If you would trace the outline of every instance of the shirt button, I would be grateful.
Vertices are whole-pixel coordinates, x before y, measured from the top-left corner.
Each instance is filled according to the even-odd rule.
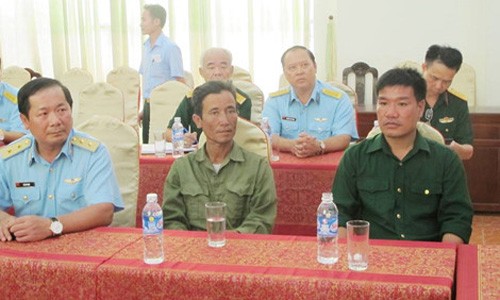
[[[399,162],[399,166],[403,166],[403,163],[401,162]]]
[[[400,237],[404,239],[405,237],[405,235],[404,234],[399,235],[402,236]]]
[[[427,189],[425,189],[424,193],[425,195],[429,195],[430,193],[431,192]]]
[[[397,214],[396,215],[397,219],[401,219],[401,215],[399,213]]]
[[[49,170],[50,173],[54,172],[54,170],[55,169],[51,168]]]
[[[25,194],[23,197],[23,201],[24,199],[25,201],[29,199],[28,198]]]
[[[449,132],[449,129],[447,128],[446,127],[445,132]]]
[[[401,193],[402,191],[402,189],[398,187],[397,190],[398,193]]]
[[[49,194],[48,197],[49,199],[53,199],[53,195],[51,194]]]

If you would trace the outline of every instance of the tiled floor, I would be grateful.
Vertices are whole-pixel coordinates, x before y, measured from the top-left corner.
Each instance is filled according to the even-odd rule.
[[[475,214],[473,219],[473,223],[472,225],[473,229],[472,233],[469,244],[495,245],[500,245],[500,214]]]

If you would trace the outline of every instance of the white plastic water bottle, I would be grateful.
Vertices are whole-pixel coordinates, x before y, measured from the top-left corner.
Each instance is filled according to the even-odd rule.
[[[151,193],[147,195],[147,202],[142,212],[143,226],[144,254],[144,262],[147,264],[159,264],[164,261],[163,242],[163,216],[161,207],[157,202],[157,194]]]
[[[181,118],[179,117],[175,117],[174,119],[174,123],[172,126],[172,147],[173,145],[172,156],[175,158],[182,157],[184,154],[184,128],[181,122]]]
[[[336,206],[333,202],[333,196],[331,192],[322,193],[322,201],[318,208],[317,213],[317,259],[320,264],[335,264],[338,260],[339,256],[338,247],[338,211]]]

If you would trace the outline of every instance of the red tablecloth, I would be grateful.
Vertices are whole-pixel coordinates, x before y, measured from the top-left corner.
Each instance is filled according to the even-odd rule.
[[[280,161],[271,163],[277,190],[278,202],[278,211],[273,234],[308,235],[316,235],[316,210],[321,200],[321,192],[330,191],[335,173],[343,152],[334,152],[319,156],[304,159],[300,159],[288,153],[280,153]],[[147,193],[153,192],[158,194],[160,203],[162,202],[164,181],[174,160],[171,156],[164,158],[158,158],[148,155],[141,155],[140,160],[140,181],[136,220],[136,226],[141,227],[141,212],[144,205]]]
[[[335,266],[324,266],[316,262],[316,239],[311,237],[265,235],[250,235],[229,233],[226,247],[216,249],[207,247],[206,232],[166,231],[164,240],[165,262],[155,266],[145,265],[142,260],[142,241],[138,241],[122,250],[98,268],[97,294],[103,299],[121,299],[125,298],[143,299],[324,299],[450,299],[454,280],[456,248],[454,244],[423,242],[371,241],[370,266],[366,272],[348,271],[346,260],[346,247],[343,240],[340,244],[341,259]],[[131,228],[139,235],[141,230]]]
[[[456,300],[474,300],[478,299],[485,300],[487,299],[496,300],[500,299],[500,246],[496,245],[461,245],[458,247],[457,262],[457,282],[456,286],[457,294]]]
[[[0,299],[97,299],[96,283],[97,279],[97,267],[122,249],[141,238],[137,232],[132,232],[128,229],[117,229],[102,228],[91,231],[64,235],[60,237],[32,243],[0,242]]]

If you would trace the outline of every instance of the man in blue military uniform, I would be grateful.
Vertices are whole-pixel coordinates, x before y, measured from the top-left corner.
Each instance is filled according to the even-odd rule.
[[[316,79],[317,68],[313,52],[302,46],[295,46],[285,51],[281,59],[284,74],[291,87],[272,93],[264,106],[263,117],[268,117],[272,132],[281,136],[277,141],[281,150],[290,152],[298,157],[307,157],[334,151],[344,150],[352,139],[358,138],[355,120],[355,112],[348,96],[344,92]]]
[[[425,61],[422,66],[423,70],[423,76],[427,83],[426,104],[425,111],[421,119],[440,131],[444,138],[449,143],[449,147],[457,153],[461,159],[466,160],[470,159],[473,154],[473,138],[472,127],[469,115],[468,106],[464,96],[457,92],[449,88],[452,83],[454,77],[461,67],[462,61],[462,54],[456,49],[446,46],[432,45],[428,50],[425,57]]]
[[[74,130],[71,114],[72,99],[69,90],[54,79],[40,78],[29,82],[20,89],[18,105],[22,122],[31,133],[13,143],[0,149],[0,241],[9,241],[14,238],[22,242],[35,241],[66,233],[81,231],[100,226],[107,226],[112,222],[113,213],[123,209],[123,203],[109,154],[105,146],[86,134]],[[4,211],[12,206],[16,216],[11,216]]]
[[[149,135],[150,111],[150,94],[155,87],[171,80],[176,80],[185,83],[184,76],[184,72],[180,48],[163,34],[162,30],[166,22],[166,11],[162,6],[155,4],[150,5],[145,5],[141,20],[141,32],[150,36],[143,45],[143,55],[139,72],[142,76],[143,80],[143,92],[144,104],[143,109],[139,114],[139,120],[143,121],[143,129],[142,134],[144,143],[148,143]]]
[[[17,105],[17,96],[18,90],[6,83],[0,81],[0,143],[4,143],[7,144],[14,140],[21,137],[27,132],[24,128],[21,121]],[[0,57],[0,71],[1,69],[1,59]]]

